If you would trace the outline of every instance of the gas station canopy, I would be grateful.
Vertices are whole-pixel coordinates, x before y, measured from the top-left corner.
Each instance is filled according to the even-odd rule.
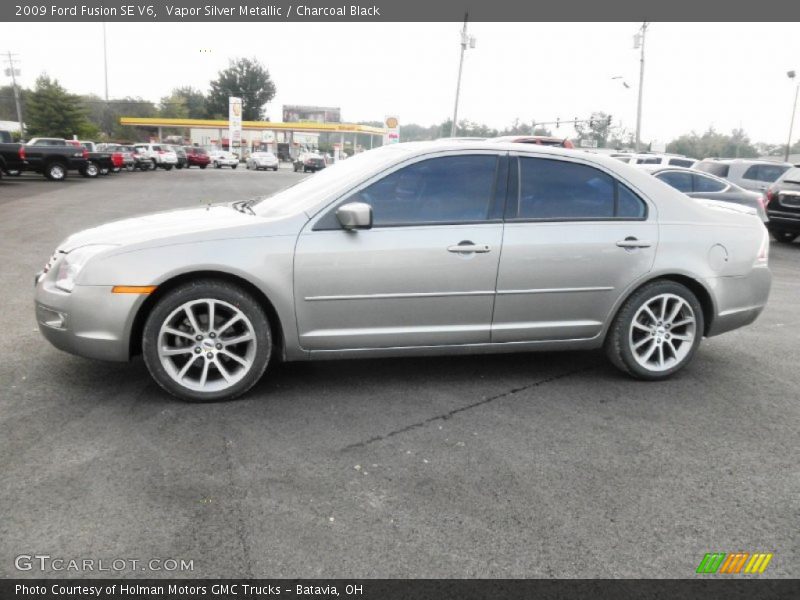
[[[242,129],[249,130],[285,131],[316,133],[340,133],[363,134],[378,136],[383,136],[386,132],[385,128],[346,123],[295,122],[242,121]],[[183,119],[158,118],[120,117],[120,124],[125,126],[156,127],[199,128],[218,129],[227,129],[229,125],[228,120]]]

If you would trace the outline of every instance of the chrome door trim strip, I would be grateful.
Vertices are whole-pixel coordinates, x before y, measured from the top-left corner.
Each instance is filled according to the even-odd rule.
[[[324,301],[347,300],[359,300],[368,299],[370,300],[383,299],[422,298],[445,297],[474,296],[482,296],[493,295],[495,291],[464,291],[462,292],[432,292],[410,293],[389,293],[367,294],[324,296],[312,296],[304,297],[304,301]]]
[[[452,333],[490,331],[490,324],[481,325],[456,325],[434,326],[401,326],[366,328],[336,329],[320,330],[313,330],[301,335],[302,338],[350,337],[357,336],[388,335],[413,334],[424,333]]]
[[[575,293],[586,292],[607,291],[611,291],[615,288],[608,286],[596,286],[594,287],[553,288],[528,289],[512,290],[498,290],[497,294],[500,295],[538,294],[559,293]]]

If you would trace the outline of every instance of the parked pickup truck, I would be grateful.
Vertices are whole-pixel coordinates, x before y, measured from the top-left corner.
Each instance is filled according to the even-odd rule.
[[[21,153],[22,145],[17,143],[0,143],[0,176],[4,174],[17,175],[24,167],[24,153]]]
[[[66,178],[70,170],[82,173],[87,169],[89,153],[86,148],[70,146],[64,139],[56,138],[33,138],[27,144],[21,145],[21,156],[24,161],[24,170],[42,173],[46,178],[56,181],[60,181]]]
[[[80,172],[84,177],[93,178],[98,176],[98,174],[105,175],[112,171],[118,171],[122,163],[121,155],[115,157],[112,152],[104,149],[98,148],[94,142],[73,140],[66,140],[67,144],[77,148],[83,148],[88,151],[87,158],[87,162],[85,168]]]

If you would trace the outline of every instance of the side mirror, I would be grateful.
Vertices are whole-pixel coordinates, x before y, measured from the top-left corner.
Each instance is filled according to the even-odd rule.
[[[372,207],[368,204],[360,202],[353,202],[342,205],[336,210],[336,216],[343,228],[350,231],[361,229],[368,229],[372,228],[373,222],[373,216]]]

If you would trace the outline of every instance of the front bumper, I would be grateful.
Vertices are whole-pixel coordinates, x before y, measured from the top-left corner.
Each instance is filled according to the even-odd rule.
[[[716,310],[707,335],[711,337],[748,325],[755,321],[766,305],[771,287],[771,273],[767,267],[755,267],[748,275],[736,277],[722,277],[705,280],[715,299]]]
[[[35,297],[35,310],[37,323],[43,336],[58,349],[89,358],[112,361],[127,361],[130,357],[130,335],[135,316],[146,296],[134,294],[112,294],[110,286],[76,286],[71,293],[60,291],[46,275],[37,282]]]

